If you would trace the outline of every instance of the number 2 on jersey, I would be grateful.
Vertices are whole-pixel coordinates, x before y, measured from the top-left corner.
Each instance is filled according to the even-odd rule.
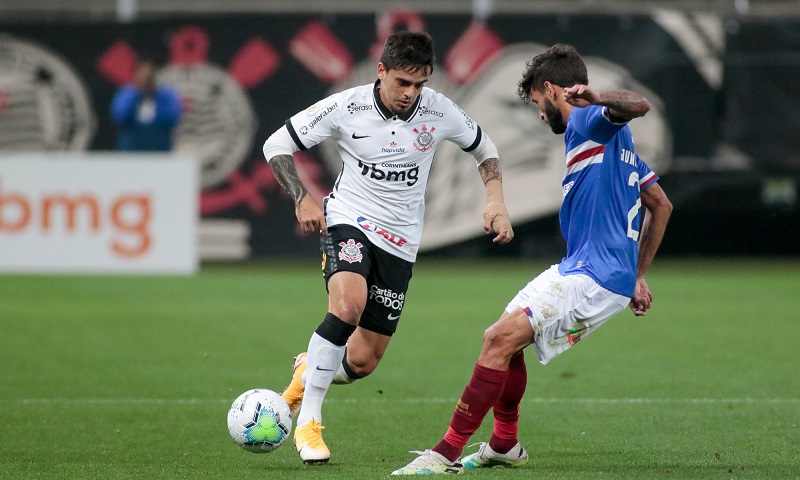
[[[641,206],[641,198],[637,196],[637,200],[633,207],[628,211],[628,221],[627,236],[637,242],[639,237],[640,231],[633,229],[633,222],[639,213]],[[632,172],[629,177],[628,184],[630,186],[637,186],[638,190],[639,178],[639,174],[636,172]]]

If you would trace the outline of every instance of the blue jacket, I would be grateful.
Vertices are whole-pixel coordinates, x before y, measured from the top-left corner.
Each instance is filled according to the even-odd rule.
[[[111,116],[113,120],[120,128],[117,141],[117,149],[121,151],[167,151],[172,149],[172,134],[174,127],[179,123],[182,108],[180,96],[174,89],[164,86],[159,86],[153,96],[143,96],[141,91],[135,85],[126,85],[119,89],[113,99],[111,106]]]

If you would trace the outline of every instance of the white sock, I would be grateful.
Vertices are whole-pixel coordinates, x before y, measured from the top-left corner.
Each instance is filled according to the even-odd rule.
[[[341,368],[341,363],[345,353],[345,346],[336,346],[316,333],[313,333],[307,351],[307,368],[304,376],[305,390],[301,409],[297,419],[297,427],[301,427],[313,419],[322,424],[322,414],[321,409],[324,398],[338,369]]]

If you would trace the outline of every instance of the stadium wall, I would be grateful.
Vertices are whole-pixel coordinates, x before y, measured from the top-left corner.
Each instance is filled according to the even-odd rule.
[[[249,253],[265,257],[317,256],[317,239],[299,234],[292,204],[277,184],[261,153],[262,142],[290,116],[337,90],[374,80],[376,57],[384,39],[397,28],[425,29],[434,36],[438,61],[430,86],[454,99],[494,138],[503,158],[509,207],[519,240],[503,248],[491,247],[481,231],[482,188],[471,158],[449,144],[440,149],[428,188],[425,251],[433,255],[556,255],[562,248],[556,219],[564,146],[515,95],[516,83],[527,59],[553,42],[574,44],[589,62],[591,82],[598,88],[626,88],[646,93],[656,108],[646,117],[631,124],[640,154],[662,177],[662,184],[676,206],[662,251],[671,254],[800,254],[796,184],[800,178],[800,137],[791,133],[800,129],[800,97],[792,86],[800,71],[799,17],[769,18],[660,10],[637,15],[498,13],[481,22],[466,14],[425,13],[402,10],[373,14],[256,13],[207,16],[189,15],[121,24],[112,20],[47,24],[19,21],[0,25],[0,151],[106,151],[114,148],[115,132],[107,112],[116,87],[130,80],[135,59],[147,54],[164,64],[159,81],[173,84],[184,97],[185,115],[176,137],[176,150],[199,158],[201,193],[198,203],[203,219],[244,221],[249,228]],[[340,166],[334,148],[327,144],[296,155],[297,167],[318,200],[329,190]]]

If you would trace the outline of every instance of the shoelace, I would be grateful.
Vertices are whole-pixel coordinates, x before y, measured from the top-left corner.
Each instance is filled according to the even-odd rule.
[[[467,446],[468,449],[477,445],[479,447],[476,453],[483,458],[485,450],[488,444],[488,442],[477,442]]]
[[[432,449],[427,449],[423,451],[409,451],[409,453],[414,453],[418,455],[418,458],[411,463],[416,466],[423,465],[440,465],[441,463],[438,458],[432,455]]]
[[[477,442],[467,446],[466,448],[470,448],[474,446],[479,445],[478,451],[479,449],[479,451],[483,449],[488,443],[486,442]]]
[[[299,367],[298,360],[299,359],[304,356],[306,356],[308,355],[300,354],[296,356],[295,356],[293,360],[292,367],[293,372]]]
[[[311,432],[303,435],[303,440],[305,440],[308,446],[313,449],[325,447],[324,441],[322,440],[321,431],[325,429],[325,427],[319,423],[313,420],[311,420],[306,426],[300,427],[304,430],[311,430]]]

